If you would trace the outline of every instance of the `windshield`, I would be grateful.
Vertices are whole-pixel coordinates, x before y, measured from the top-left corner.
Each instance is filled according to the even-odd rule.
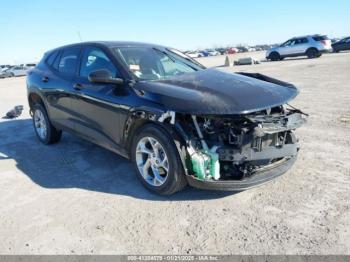
[[[115,53],[120,57],[130,71],[140,80],[160,80],[175,76],[194,72],[205,68],[177,50],[170,50],[164,51],[156,48],[148,47],[118,47],[114,49]]]

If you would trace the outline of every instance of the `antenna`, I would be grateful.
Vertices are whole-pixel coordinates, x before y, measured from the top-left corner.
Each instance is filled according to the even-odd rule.
[[[82,38],[80,32],[81,31],[77,31],[78,39],[79,37],[80,42],[82,42]]]

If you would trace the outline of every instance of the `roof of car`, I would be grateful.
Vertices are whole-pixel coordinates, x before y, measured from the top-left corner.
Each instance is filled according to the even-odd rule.
[[[299,36],[291,38],[291,39],[302,38],[312,37],[319,36],[325,36],[322,34],[312,34],[314,35],[309,35]]]
[[[50,51],[63,48],[71,47],[83,45],[87,45],[91,44],[102,45],[110,48],[117,47],[162,47],[162,46],[155,44],[139,42],[125,41],[89,41],[87,42],[83,42],[75,43],[58,47],[51,50]]]

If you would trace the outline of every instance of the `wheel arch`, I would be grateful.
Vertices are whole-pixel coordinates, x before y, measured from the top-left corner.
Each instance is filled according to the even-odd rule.
[[[133,139],[136,133],[147,125],[152,125],[162,129],[164,131],[172,138],[175,145],[179,154],[182,164],[184,170],[186,175],[188,174],[188,169],[186,164],[186,160],[188,156],[186,148],[186,139],[187,141],[186,135],[178,123],[172,124],[155,120],[151,120],[145,116],[150,113],[143,112],[145,117],[137,117],[137,118],[130,116],[127,121],[124,131],[124,147],[130,156]]]
[[[271,51],[269,55],[269,58],[270,60],[275,53],[279,58],[281,57],[280,53],[276,50],[272,50],[274,51]]]
[[[47,112],[47,108],[46,106],[43,98],[36,92],[30,92],[28,95],[28,100],[30,111],[31,112],[33,108],[34,104],[38,103],[42,105],[45,109]]]
[[[306,54],[311,50],[317,50],[315,51],[320,52],[317,47],[311,46],[312,47],[307,48],[305,52]]]

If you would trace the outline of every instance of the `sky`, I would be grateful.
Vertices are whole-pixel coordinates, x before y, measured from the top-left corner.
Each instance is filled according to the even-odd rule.
[[[82,41],[105,40],[122,40],[147,42],[169,46],[183,50],[224,46],[234,46],[240,44],[248,45],[280,43],[294,36],[318,33],[326,34],[330,37],[340,37],[350,35],[350,0],[317,1],[311,0],[267,0],[263,1],[255,0],[125,0],[55,0],[12,0],[0,2],[0,64],[14,64],[36,62],[40,59],[45,51],[63,45]]]

